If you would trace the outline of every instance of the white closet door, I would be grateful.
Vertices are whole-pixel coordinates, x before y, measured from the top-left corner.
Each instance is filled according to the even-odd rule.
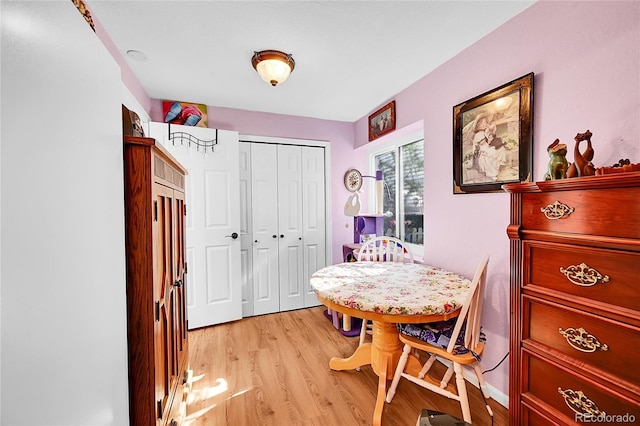
[[[252,220],[251,214],[252,210],[252,188],[251,165],[251,143],[240,142],[239,159],[240,166],[239,171],[240,184],[239,188],[240,208],[240,242],[241,240],[240,260],[241,264],[242,312],[243,317],[254,316],[253,277],[253,243]]]
[[[254,143],[251,146],[252,203],[253,259],[253,282],[254,314],[259,315],[279,311],[279,282],[278,259],[278,208],[277,151],[275,146],[266,144]]]
[[[320,303],[310,285],[310,277],[316,271],[326,266],[326,221],[325,198],[325,177],[324,148],[314,147],[302,147],[302,224],[304,248],[303,252],[304,260],[303,280],[304,286],[304,307],[318,306]]]
[[[302,147],[291,145],[277,145],[278,157],[277,173],[278,177],[278,220],[279,238],[280,312],[304,307],[303,257],[302,200]]]
[[[240,230],[239,191],[239,145],[237,132],[218,130],[217,143],[213,152],[191,145],[186,141],[182,145],[179,140],[174,143],[168,140],[168,126],[164,123],[150,123],[150,136],[156,138],[188,171],[186,178],[186,200],[187,216],[186,220],[187,270],[187,296],[188,324],[190,329],[236,320],[242,318],[240,259],[240,239],[231,237]],[[215,129],[175,125],[171,125],[171,133],[184,132],[202,140],[216,139]]]

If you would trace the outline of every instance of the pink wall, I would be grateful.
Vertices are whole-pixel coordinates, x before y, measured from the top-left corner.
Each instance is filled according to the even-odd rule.
[[[425,256],[426,262],[456,270],[470,277],[484,254],[491,254],[484,324],[489,343],[483,359],[483,369],[491,368],[508,352],[509,245],[505,230],[509,220],[509,196],[503,193],[452,195],[452,107],[459,103],[530,72],[535,72],[534,95],[534,181],[543,179],[547,162],[546,147],[556,138],[572,147],[574,134],[590,129],[593,134],[596,166],[611,165],[621,158],[630,158],[632,162],[640,162],[640,2],[570,2],[540,1],[396,96],[398,130],[423,122],[425,135]],[[354,123],[347,123],[213,107],[209,107],[210,126],[256,135],[325,140],[331,142],[333,262],[340,261],[342,244],[352,238],[350,222],[342,213],[348,193],[342,184],[343,173],[350,167],[366,170],[367,116]],[[508,363],[504,362],[499,368],[485,375],[488,383],[504,393],[508,393]],[[152,100],[149,112],[154,120],[161,120],[159,102]],[[390,134],[376,144],[392,139],[395,134]]]
[[[537,3],[396,96],[398,128],[422,120],[424,124],[425,144],[425,260],[430,263],[454,269],[471,276],[484,253],[491,254],[484,324],[489,342],[483,361],[483,369],[493,367],[508,351],[509,242],[505,231],[509,221],[509,195],[500,193],[452,195],[452,107],[457,104],[530,72],[534,72],[534,180],[543,180],[548,161],[546,147],[557,137],[573,151],[575,133],[591,129],[596,166],[612,165],[621,158],[629,158],[633,162],[640,162],[640,2],[555,2],[543,1]],[[504,393],[508,393],[508,365],[506,361],[496,370],[486,374],[487,381]],[[355,123],[356,146],[365,146],[367,139],[367,116]]]

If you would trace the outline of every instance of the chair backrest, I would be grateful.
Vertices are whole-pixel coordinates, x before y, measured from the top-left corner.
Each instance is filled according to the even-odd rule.
[[[394,237],[382,236],[370,239],[359,248],[358,261],[394,262],[403,262],[407,261],[413,263],[414,261],[412,253],[408,251],[404,244],[404,242]]]
[[[480,333],[481,319],[485,288],[487,271],[487,267],[489,260],[489,255],[481,261],[476,270],[469,292],[456,322],[449,344],[447,348],[447,352],[452,353],[462,327],[466,323],[464,342],[464,346],[472,350],[477,346],[480,340]]]

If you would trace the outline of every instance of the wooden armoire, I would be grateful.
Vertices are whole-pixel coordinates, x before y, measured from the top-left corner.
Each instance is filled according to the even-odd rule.
[[[138,426],[175,426],[181,424],[186,412],[186,398],[190,381],[189,377],[185,282],[186,274],[185,247],[185,169],[152,138],[124,136],[124,165],[126,244],[130,417],[130,424]]]

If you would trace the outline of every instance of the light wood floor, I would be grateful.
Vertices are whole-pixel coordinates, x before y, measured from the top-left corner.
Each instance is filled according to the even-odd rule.
[[[339,333],[323,315],[323,306],[242,319],[235,322],[189,331],[190,366],[194,378],[187,411],[187,426],[334,426],[371,425],[378,380],[370,366],[363,366],[360,371],[331,371],[327,365],[332,356],[349,357],[358,345],[358,337],[348,338]],[[414,426],[422,408],[432,408],[462,418],[458,403],[435,394],[402,378],[396,395],[390,404],[385,404],[382,421],[384,426]],[[474,425],[491,425],[491,419],[486,410],[479,389],[467,383]],[[508,425],[507,410],[491,399],[490,404],[494,412],[494,426]]]

